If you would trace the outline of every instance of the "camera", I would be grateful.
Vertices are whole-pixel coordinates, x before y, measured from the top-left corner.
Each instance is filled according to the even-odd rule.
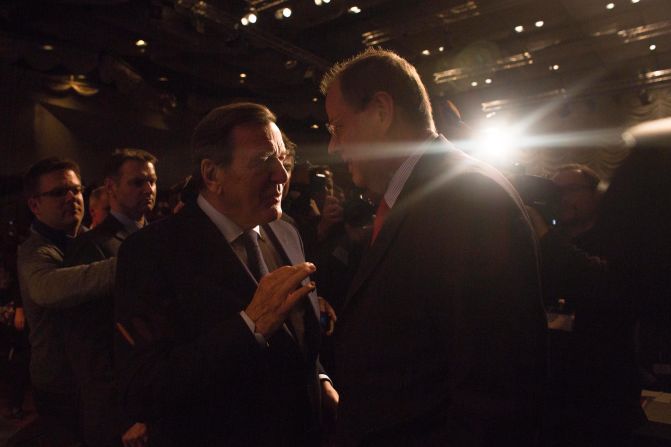
[[[518,192],[525,205],[530,206],[538,211],[548,224],[555,226],[558,220],[558,212],[561,198],[559,189],[551,180],[544,177],[524,174],[512,176],[510,180],[513,185]]]

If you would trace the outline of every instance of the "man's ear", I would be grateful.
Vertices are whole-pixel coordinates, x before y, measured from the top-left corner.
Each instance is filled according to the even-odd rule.
[[[379,91],[374,93],[369,105],[375,111],[375,119],[385,133],[389,131],[393,124],[396,111],[393,97],[387,92],[383,91]]]
[[[105,189],[110,197],[116,192],[116,188],[117,184],[114,179],[110,177],[106,177],[104,181],[104,183]]]
[[[218,180],[218,166],[212,159],[205,159],[201,160],[200,169],[201,176],[205,185],[207,190],[213,193],[218,194],[220,193],[221,187],[220,183]]]
[[[36,216],[38,215],[39,205],[38,198],[33,197],[29,197],[27,201],[28,206],[31,212]]]

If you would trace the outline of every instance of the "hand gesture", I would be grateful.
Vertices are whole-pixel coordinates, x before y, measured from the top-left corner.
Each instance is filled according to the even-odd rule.
[[[245,309],[245,313],[255,322],[256,332],[261,334],[266,339],[276,331],[283,323],[291,310],[299,300],[315,288],[314,282],[301,286],[301,282],[317,269],[312,263],[305,262],[291,266],[283,266],[271,272],[262,278],[249,306]]]

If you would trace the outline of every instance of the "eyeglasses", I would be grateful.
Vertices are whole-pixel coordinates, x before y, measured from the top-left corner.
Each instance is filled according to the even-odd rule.
[[[32,197],[38,198],[44,196],[54,198],[62,198],[66,196],[69,191],[74,195],[81,194],[83,190],[81,186],[68,186],[66,187],[58,187],[48,191],[36,194]]]
[[[331,136],[336,137],[337,137],[337,133],[342,129],[342,125],[334,124],[328,122],[324,124],[326,125],[325,126]]]

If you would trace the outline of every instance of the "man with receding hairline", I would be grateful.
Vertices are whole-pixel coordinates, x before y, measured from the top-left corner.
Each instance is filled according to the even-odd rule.
[[[415,68],[400,56],[386,50],[370,49],[336,66],[325,77],[322,84],[331,137],[328,152],[342,156],[355,184],[380,201],[368,249],[363,257],[340,312],[336,333],[336,379],[341,397],[338,414],[338,435],[343,446],[432,445],[531,445],[537,439],[539,404],[544,367],[545,321],[539,286],[536,244],[526,213],[516,192],[498,171],[462,153],[436,132],[428,96]]]
[[[284,165],[286,150],[274,115],[264,106],[251,103],[236,103],[214,109],[196,127],[192,141],[194,169],[191,181],[199,193],[196,201],[187,203],[179,212],[130,236],[120,249],[115,310],[118,332],[116,348],[124,406],[133,419],[149,423],[152,445],[199,446],[226,445],[238,446],[319,445],[319,405],[335,405],[338,396],[327,377],[318,377],[317,357],[320,341],[317,298],[314,284],[308,279],[316,266],[305,262],[299,235],[292,225],[280,219],[282,190],[288,178]]]

